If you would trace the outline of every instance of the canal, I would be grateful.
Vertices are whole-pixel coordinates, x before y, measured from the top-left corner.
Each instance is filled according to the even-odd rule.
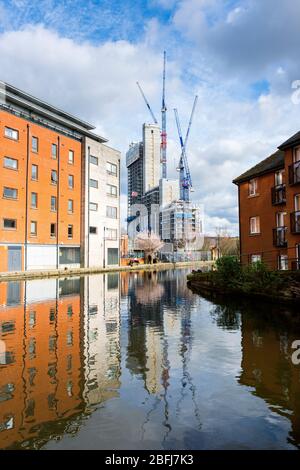
[[[116,273],[77,278],[0,283],[0,449],[296,449],[300,447],[300,365],[293,365],[293,341],[300,339],[300,331],[297,314],[272,306],[205,298],[191,292],[186,286],[186,270],[160,272]]]

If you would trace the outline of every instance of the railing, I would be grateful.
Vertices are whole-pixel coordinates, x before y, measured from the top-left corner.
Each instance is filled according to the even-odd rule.
[[[291,263],[291,269],[292,271],[296,271],[300,270],[300,260],[298,259],[296,260],[292,260]]]
[[[287,247],[286,232],[287,234],[287,227],[279,227],[274,229],[273,230],[273,245],[276,247],[284,248]]]
[[[286,202],[286,186],[285,184],[281,184],[276,186],[271,189],[272,200],[272,204],[274,205],[285,204]]]
[[[290,214],[291,224],[291,233],[296,234],[300,234],[300,211],[297,211]]]
[[[289,166],[289,184],[292,185],[299,184],[300,182],[300,160],[299,162],[295,162],[295,163]]]

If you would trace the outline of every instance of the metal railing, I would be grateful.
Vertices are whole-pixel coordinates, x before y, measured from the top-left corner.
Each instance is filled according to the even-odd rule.
[[[300,160],[299,162],[295,162],[295,163],[289,166],[289,184],[292,185],[299,184],[300,182]]]
[[[273,245],[276,247],[283,248],[287,247],[287,241],[286,237],[287,231],[287,227],[285,226],[281,227],[278,227],[274,229],[273,230]]]
[[[290,214],[291,232],[293,234],[300,234],[300,211],[297,211]]]
[[[271,188],[272,205],[276,205],[285,204],[286,202],[286,186],[285,184],[281,184]]]

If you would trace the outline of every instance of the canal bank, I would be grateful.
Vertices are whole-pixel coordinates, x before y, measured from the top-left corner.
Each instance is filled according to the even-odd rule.
[[[201,268],[211,269],[213,262],[207,261],[201,261],[195,262],[164,263],[146,264],[142,264],[135,266],[117,266],[105,268],[96,267],[88,268],[71,268],[51,270],[22,271],[20,272],[6,272],[0,273],[0,282],[12,280],[22,280],[39,279],[57,277],[68,277],[81,275],[96,274],[130,271],[157,271],[173,269],[179,269],[191,267],[200,269]]]

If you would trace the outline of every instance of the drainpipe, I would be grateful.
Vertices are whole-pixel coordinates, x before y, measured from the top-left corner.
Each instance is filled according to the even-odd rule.
[[[88,163],[87,161],[88,167],[88,180],[87,184],[88,190],[88,204],[87,210],[88,214],[87,221],[87,267],[90,267],[90,146],[88,146]]]
[[[58,135],[57,146],[57,201],[56,228],[56,269],[60,268],[59,267],[59,222],[60,194],[60,138]]]
[[[27,258],[28,232],[28,194],[29,190],[28,186],[29,186],[28,180],[29,174],[29,170],[30,148],[30,127],[27,123],[27,142],[26,163],[26,179],[25,194],[26,192],[25,201],[25,233],[24,254],[24,268],[26,272],[28,264]]]

